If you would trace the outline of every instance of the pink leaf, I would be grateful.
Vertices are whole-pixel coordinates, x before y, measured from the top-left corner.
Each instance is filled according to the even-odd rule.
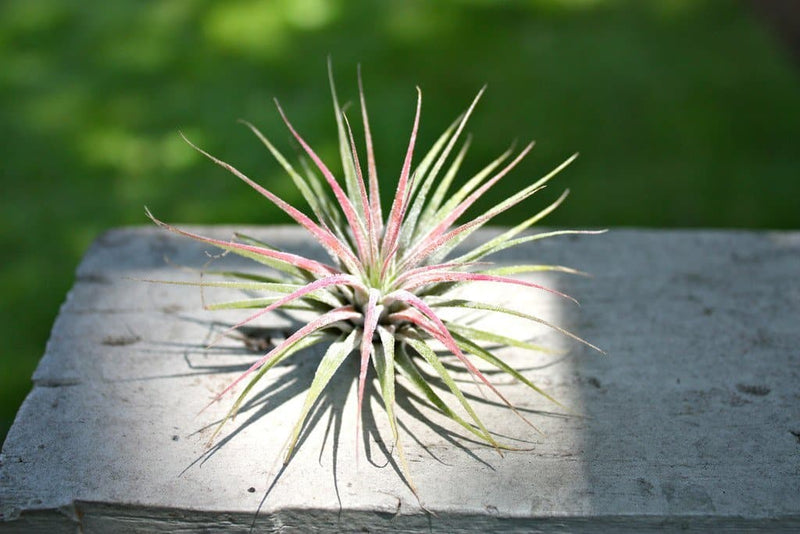
[[[390,300],[392,299],[401,301],[417,309],[432,321],[433,321],[443,338],[443,342],[448,349],[460,359],[464,358],[463,354],[456,344],[449,332],[436,313],[421,299],[412,293],[402,289],[391,292],[384,298]]]
[[[431,235],[436,235],[441,233],[454,223],[470,206],[498,181],[514,168],[530,151],[534,147],[534,142],[531,142],[521,151],[519,155],[504,168],[470,195],[463,201],[449,214],[444,219],[433,231]]]
[[[207,409],[210,405],[219,400],[245,378],[265,364],[271,358],[277,354],[290,347],[294,343],[316,331],[337,322],[353,319],[361,316],[361,314],[355,311],[352,306],[345,306],[330,311],[325,314],[318,317],[301,328],[270,351],[254,363],[243,373],[232,382],[207,405],[203,410]]]
[[[432,242],[446,231],[466,210],[492,186],[509,172],[522,160],[533,147],[535,143],[531,142],[526,146],[514,160],[470,195],[463,201],[437,225],[432,229],[420,240],[418,245],[411,250],[408,255],[410,257],[418,257],[421,249],[429,250],[432,246]]]
[[[316,274],[326,276],[340,272],[335,268],[307,258],[293,254],[260,247],[206,237],[180,229],[157,219],[146,208],[146,214],[155,224],[172,232],[181,235],[203,242],[215,245],[224,249],[230,249],[244,251],[275,259]]]
[[[471,374],[479,379],[518,416],[529,425],[535,428],[506,398],[470,360],[461,351],[452,335],[438,316],[427,304],[414,294],[400,289],[387,295],[386,299],[394,298],[412,306],[421,312],[425,318],[431,321],[434,325],[426,324],[418,318],[412,320],[443,344],[461,361]]]
[[[357,180],[362,206],[363,213],[365,214],[367,237],[369,241],[369,258],[362,258],[362,262],[367,262],[372,263],[373,259],[377,256],[378,242],[378,235],[374,218],[374,214],[371,210],[358,156],[352,130],[349,122],[344,112],[342,115],[347,128]]]
[[[405,319],[415,324],[421,328],[442,344],[461,361],[472,375],[479,379],[491,388],[501,399],[506,400],[494,387],[480,370],[476,368],[463,353],[457,345],[454,339],[445,326],[432,310],[430,314],[424,312],[416,307],[394,313],[390,316],[394,319]],[[409,305],[414,305],[408,300]]]
[[[227,329],[210,343],[209,347],[216,345],[222,338],[231,332],[257,318],[307,294],[320,289],[333,285],[347,285],[367,290],[354,276],[341,274],[317,280],[281,298],[236,324]]]
[[[421,90],[417,87],[418,97],[414,122],[410,139],[392,207],[388,218],[387,225],[382,248],[382,252],[384,256],[384,264],[387,265],[396,251],[400,227],[404,214],[404,209],[408,202],[407,195],[410,188],[410,170],[419,122],[421,107]]]
[[[325,248],[332,251],[336,256],[356,270],[359,264],[349,247],[339,240],[328,230],[321,227],[300,211],[252,180],[233,166],[213,156],[195,145],[181,134],[182,138],[193,148],[218,165],[224,168],[245,182],[277,206],[310,232]]]
[[[359,94],[367,154],[367,159],[369,183],[369,194],[371,211],[374,221],[373,221],[376,234],[380,232],[383,223],[378,180],[375,161],[374,152],[365,99],[360,66],[359,64],[358,71],[358,78]]]
[[[448,271],[443,272],[438,272],[424,273],[409,278],[402,286],[406,289],[413,289],[426,284],[463,281],[481,281],[520,285],[546,291],[572,301],[578,304],[578,301],[571,296],[544,286],[527,281],[508,277],[479,273]]]
[[[289,121],[276,98],[275,103],[282,118],[287,127],[295,138],[312,160],[323,175],[333,191],[352,230],[356,245],[362,258],[366,257],[366,252],[363,226],[350,200],[335,178],[332,173],[320,158],[306,142],[297,132]]]
[[[405,270],[410,266],[418,264],[424,260],[443,246],[460,235],[482,225],[487,221],[494,217],[498,214],[514,206],[544,188],[546,186],[541,186],[537,188],[528,189],[527,192],[523,191],[480,216],[444,234],[431,239],[430,235],[428,236],[429,242],[423,244],[422,242],[404,258],[400,265],[400,270]],[[519,195],[524,192],[525,194]]]
[[[418,267],[405,272],[396,278],[395,285],[414,276],[435,271],[447,271],[447,269],[480,266],[493,265],[493,262],[457,262],[443,263]]]
[[[376,306],[380,293],[372,288],[369,292],[369,299],[366,307],[360,351],[361,355],[358,389],[358,401],[356,431],[356,456],[358,456],[358,448],[363,398],[369,359],[370,354],[373,349],[372,341],[379,317],[379,311]]]

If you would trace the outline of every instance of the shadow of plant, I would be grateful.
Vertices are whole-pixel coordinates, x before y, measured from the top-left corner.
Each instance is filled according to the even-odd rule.
[[[320,355],[319,348],[311,347],[300,351],[276,366],[276,378],[265,377],[259,390],[252,392],[239,409],[235,418],[228,422],[228,432],[207,445],[207,449],[186,467],[183,472],[205,463],[250,427],[257,424],[283,405],[307,393]],[[357,353],[349,356],[350,364],[342,365],[312,407],[302,428],[296,448],[303,446],[314,428],[324,424],[325,429],[317,459],[321,465],[326,450],[330,450],[331,472],[337,499],[341,505],[338,480],[339,456],[353,451],[341,451],[340,445],[343,428],[343,409],[353,397],[358,380]],[[414,442],[420,451],[435,461],[447,465],[428,444],[418,437],[415,430],[405,422],[411,419],[425,426],[452,448],[460,450],[474,461],[494,471],[492,464],[474,452],[475,448],[490,449],[488,445],[460,429],[440,423],[437,419],[447,420],[447,415],[417,393],[403,381],[398,381],[395,400],[398,411],[398,424],[403,434]],[[241,372],[249,367],[250,363],[200,364],[192,361],[191,354],[204,354],[210,350],[217,354],[226,354],[239,358],[263,353],[273,347],[273,341],[285,338],[302,325],[302,321],[293,320],[289,325],[277,328],[244,326],[229,332],[230,323],[208,322],[209,338],[221,332],[242,345],[208,349],[204,343],[191,346],[176,344],[174,348],[183,350],[188,371],[181,376],[213,375]],[[387,437],[385,424],[382,433],[372,406],[383,403],[374,371],[370,369],[365,390],[360,435],[355,438],[362,443],[367,462],[375,467],[392,469],[411,491],[416,492],[395,457],[394,445]],[[505,409],[505,405],[478,394],[465,391],[464,395],[471,402],[499,410]],[[424,378],[440,395],[447,396],[450,392],[441,379],[420,366]],[[261,503],[265,503],[270,493],[292,463],[293,455],[285,458],[281,467],[274,475]],[[520,444],[519,450],[530,450],[534,443],[523,438],[492,432],[496,438]],[[520,411],[541,416],[563,418],[569,415],[556,412],[519,408]],[[225,419],[216,419],[197,429],[195,435],[207,433],[223,423]],[[455,371],[464,371],[455,364],[446,363]],[[283,313],[283,320],[292,315]]]
[[[285,403],[305,394],[309,388],[319,351],[313,347],[300,351],[275,367],[282,368],[278,379],[265,378],[263,387],[248,398],[239,409],[235,418],[228,423],[229,432],[208,445],[207,451],[185,468],[202,465],[249,427],[257,423]],[[325,433],[319,454],[320,462],[326,449],[330,445],[333,477],[337,472],[340,438],[342,431],[342,410],[358,381],[358,370],[353,354],[350,358],[352,365],[342,365],[313,406],[303,426],[296,448],[302,447],[314,427],[325,423]],[[381,433],[373,412],[373,402],[383,402],[375,385],[376,376],[370,372],[365,390],[365,400],[362,413],[361,435],[357,437],[363,445],[367,461],[377,467],[391,466],[401,478],[405,476],[393,456],[393,448]],[[486,446],[464,434],[436,423],[431,415],[439,410],[406,387],[400,386],[396,398],[397,404],[407,416],[423,423],[454,446],[462,450],[475,460],[491,467],[487,462],[473,453],[466,445]],[[255,353],[253,342],[279,338],[292,331],[292,327],[262,328],[248,326],[240,328],[242,335],[227,334],[243,343],[239,351],[226,347],[218,351],[241,355]],[[183,376],[190,376],[238,372],[248,369],[249,364],[197,365],[187,357],[186,361],[190,370]],[[400,416],[398,421],[406,433],[432,458],[438,459],[403,421],[404,417]],[[219,419],[196,430],[197,435],[220,426],[224,419]],[[480,396],[466,394],[471,400],[486,403],[498,408],[503,406]],[[445,394],[448,387],[434,380],[434,386]],[[372,447],[377,447],[383,461],[374,458]],[[217,329],[227,327],[215,322],[211,327]],[[284,468],[291,463],[292,456],[284,460]],[[199,344],[189,350],[203,349]],[[275,480],[283,473],[282,468]]]

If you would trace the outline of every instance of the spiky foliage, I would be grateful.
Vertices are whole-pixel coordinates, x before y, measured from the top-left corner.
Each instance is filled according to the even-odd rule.
[[[555,209],[565,198],[566,192],[547,208],[487,242],[456,257],[445,259],[465,238],[499,214],[533,195],[577,156],[570,157],[550,173],[471,220],[458,222],[484,193],[509,173],[533,147],[532,142],[512,157],[512,148],[491,162],[455,191],[450,190],[469,145],[469,139],[454,153],[465,126],[484,90],[480,91],[467,110],[450,125],[415,167],[412,162],[420,117],[421,93],[417,88],[416,114],[393,200],[385,219],[380,201],[379,184],[362,81],[358,72],[360,111],[364,134],[366,165],[361,161],[348,118],[339,104],[329,68],[343,174],[340,180],[292,126],[276,99],[277,109],[290,132],[320,175],[306,167],[299,172],[257,128],[244,121],[290,176],[313,212],[313,219],[230,165],[188,142],[193,148],[252,187],[306,229],[327,252],[332,260],[327,263],[277,250],[244,235],[230,241],[209,238],[176,228],[147,215],[160,227],[257,261],[271,269],[263,276],[228,273],[234,280],[201,285],[264,291],[269,296],[219,305],[214,308],[255,308],[259,310],[230,328],[236,329],[278,308],[294,307],[317,312],[317,316],[266,353],[216,396],[215,401],[249,379],[220,426],[236,413],[249,393],[269,369],[312,344],[328,342],[289,442],[286,459],[290,458],[309,412],[339,367],[351,355],[359,359],[357,422],[360,418],[368,370],[372,363],[405,479],[416,493],[408,473],[399,434],[395,406],[395,383],[398,372],[440,411],[471,434],[500,450],[501,446],[486,427],[439,358],[436,342],[457,358],[466,370],[514,411],[514,407],[470,359],[470,355],[488,363],[556,403],[528,379],[477,342],[482,341],[537,350],[537,346],[440,317],[440,311],[449,308],[474,309],[520,317],[546,326],[596,349],[573,334],[534,315],[486,302],[468,301],[451,295],[454,288],[468,283],[489,282],[514,285],[552,293],[569,300],[575,300],[561,292],[509,275],[546,270],[577,272],[561,266],[534,265],[494,268],[484,258],[505,249],[558,234],[591,232],[566,231],[519,235]],[[425,381],[419,363],[426,361],[463,409],[464,418]]]

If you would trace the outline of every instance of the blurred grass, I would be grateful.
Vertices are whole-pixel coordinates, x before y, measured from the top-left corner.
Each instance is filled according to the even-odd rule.
[[[504,197],[577,150],[582,157],[537,201],[541,204],[569,186],[574,194],[548,225],[612,226],[798,228],[800,222],[797,144],[800,139],[800,79],[789,58],[745,5],[728,1],[543,0],[522,2],[460,1],[235,0],[223,2],[176,0],[67,3],[55,0],[8,0],[0,5],[0,149],[2,192],[0,203],[0,244],[8,256],[0,265],[0,441],[30,385],[29,377],[42,352],[52,321],[72,281],[74,268],[91,240],[109,226],[146,223],[141,206],[148,204],[158,216],[172,222],[268,224],[287,220],[239,182],[196,155],[178,139],[177,130],[261,180],[289,201],[300,199],[255,139],[234,121],[242,116],[255,122],[285,150],[292,150],[270,100],[276,95],[302,133],[326,155],[334,155],[334,129],[325,75],[325,57],[333,54],[340,93],[347,98],[355,96],[355,64],[362,62],[383,179],[397,174],[412,116],[416,83],[424,90],[421,147],[430,143],[486,82],[490,88],[471,125],[475,140],[465,174],[502,152],[512,139],[540,139],[532,156],[487,201]],[[509,223],[533,208],[530,202],[496,222]]]

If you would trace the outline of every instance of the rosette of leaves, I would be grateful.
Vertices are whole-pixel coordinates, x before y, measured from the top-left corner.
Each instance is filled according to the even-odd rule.
[[[276,106],[289,131],[313,165],[293,166],[257,128],[243,120],[292,179],[308,205],[311,215],[294,207],[229,164],[213,156],[186,140],[193,148],[249,185],[299,224],[327,251],[331,261],[324,262],[276,249],[244,234],[228,241],[202,236],[165,223],[146,213],[158,226],[260,263],[266,268],[263,275],[226,272],[230,280],[198,284],[265,292],[262,297],[214,305],[213,308],[252,308],[257,310],[230,329],[236,329],[282,307],[315,311],[317,316],[273,347],[215,397],[215,401],[247,381],[217,430],[234,415],[256,385],[271,368],[312,344],[327,343],[288,443],[286,462],[291,457],[309,412],[346,358],[358,358],[358,422],[369,368],[373,366],[404,477],[414,492],[398,431],[394,386],[399,374],[439,411],[477,438],[499,450],[505,448],[482,422],[441,359],[441,349],[455,356],[465,369],[519,416],[525,419],[472,361],[479,358],[557,404],[554,399],[488,349],[481,342],[541,351],[539,346],[441,317],[442,310],[454,308],[513,316],[544,325],[595,349],[593,345],[529,312],[454,296],[453,289],[466,284],[489,282],[548,292],[573,301],[572,297],[513,275],[537,271],[578,272],[566,267],[550,265],[493,266],[486,258],[500,251],[558,234],[594,232],[566,230],[527,235],[525,231],[555,209],[565,199],[567,192],[543,210],[472,249],[454,254],[456,246],[499,214],[540,191],[548,181],[573,161],[575,154],[546,175],[471,220],[461,221],[466,211],[523,159],[533,146],[532,142],[516,153],[510,148],[457,188],[453,185],[470,143],[469,137],[457,148],[463,130],[483,92],[482,88],[467,110],[450,125],[415,166],[413,160],[421,108],[421,90],[417,89],[416,111],[394,198],[386,213],[380,201],[380,185],[360,72],[358,79],[365,162],[360,154],[348,119],[339,103],[330,70],[329,74],[341,157],[341,175],[336,176],[294,128],[276,100]],[[452,394],[450,405],[426,380],[419,363],[424,361]]]

